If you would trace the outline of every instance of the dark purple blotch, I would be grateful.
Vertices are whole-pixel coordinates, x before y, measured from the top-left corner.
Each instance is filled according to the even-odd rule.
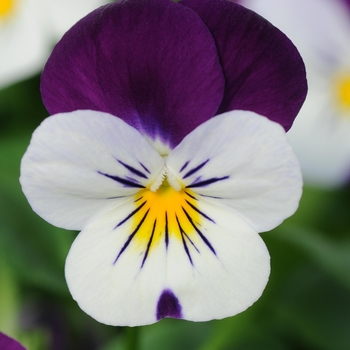
[[[178,318],[182,318],[182,309],[178,299],[170,289],[165,289],[162,293],[158,301],[157,306],[156,316],[157,320],[160,320],[166,317]]]

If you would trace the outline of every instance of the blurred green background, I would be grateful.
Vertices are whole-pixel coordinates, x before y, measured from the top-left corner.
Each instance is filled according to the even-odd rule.
[[[33,212],[22,193],[18,179],[21,158],[29,143],[32,132],[48,114],[42,104],[39,90],[40,76],[29,79],[0,90],[0,304],[0,331],[19,339],[30,350],[94,350],[148,349],[155,350],[191,349],[208,350],[224,349],[247,350],[254,349],[281,350],[285,349],[326,350],[350,350],[350,188],[329,191],[306,187],[298,212],[276,229],[262,235],[271,254],[272,270],[270,281],[262,297],[247,311],[234,317],[218,321],[195,323],[179,320],[166,319],[154,325],[135,328],[105,326],[100,324],[82,312],[69,294],[64,277],[64,261],[76,233],[58,229],[46,223]]]

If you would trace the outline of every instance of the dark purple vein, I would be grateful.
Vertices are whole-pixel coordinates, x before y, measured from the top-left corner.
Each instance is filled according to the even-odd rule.
[[[190,188],[203,187],[219,181],[221,181],[229,178],[229,176],[224,176],[226,177],[217,178],[213,178],[202,181],[196,183],[192,183],[191,185],[186,186],[186,188]]]
[[[214,196],[207,195],[201,194],[199,194],[200,196],[209,198],[220,199],[224,199],[222,197]]]
[[[191,203],[189,201],[185,200],[193,210],[197,211],[199,214],[207,219],[212,222],[214,223],[216,222],[207,215],[197,208]]]
[[[188,161],[185,163],[184,164],[181,168],[179,172],[181,173],[187,166],[189,163],[189,161]]]
[[[191,198],[197,201],[198,199],[195,197],[189,194],[189,193],[185,191],[185,195],[186,194]]]
[[[144,188],[145,188],[144,186],[129,180],[115,176],[103,173],[99,171],[98,172],[99,174],[104,175],[104,176],[109,178],[126,186],[127,187]]]
[[[125,250],[128,246],[134,237],[141,227],[147,216],[150,209],[149,208],[135,229],[129,236],[127,240],[124,245],[120,251],[113,264],[115,264],[121,255]]]
[[[191,265],[193,265],[193,262],[188,248],[184,237],[184,233],[185,233],[181,226],[181,225],[176,214],[175,214],[177,222],[181,236],[183,245],[186,253],[190,261]]]
[[[115,227],[115,229],[120,226],[128,220],[134,215],[144,206],[147,201],[144,202],[138,207],[133,211],[124,219]]]
[[[194,243],[187,234],[186,232],[183,232],[185,236],[187,239],[196,250],[199,254],[200,252],[199,250]]]
[[[168,219],[167,212],[165,212],[165,239],[166,249],[168,248],[169,240],[168,222]]]
[[[212,252],[213,252],[215,256],[216,254],[215,250],[209,241],[204,235],[198,228],[195,224],[190,216],[184,208],[182,207],[183,210],[186,216],[191,224],[194,228],[198,234],[202,239],[204,242]]]
[[[209,161],[209,159],[208,159],[196,167],[190,170],[184,175],[183,179],[184,179],[192,175],[198,171],[206,165]]]
[[[147,246],[147,247],[142,263],[141,268],[143,267],[146,260],[148,256],[149,251],[151,246],[154,234],[156,226],[156,224],[157,220],[155,219],[153,226],[152,232],[148,243]]]
[[[139,163],[142,167],[147,173],[151,174],[149,170],[148,171],[147,167],[145,167],[140,161]]]
[[[126,164],[119,160],[116,160],[121,164],[127,169],[136,175],[146,179],[148,179],[148,177],[143,173],[137,169],[136,169],[133,167],[127,164]]]

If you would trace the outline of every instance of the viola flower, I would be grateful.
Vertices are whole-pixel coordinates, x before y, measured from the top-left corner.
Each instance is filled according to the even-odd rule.
[[[309,92],[305,103],[293,127],[288,134],[290,141],[299,158],[305,181],[309,184],[326,187],[334,187],[344,185],[350,178],[350,75],[350,0],[311,0],[306,2],[301,0],[241,0],[240,3],[257,12],[269,20],[286,34],[295,43],[303,58],[308,72]]]
[[[0,332],[0,349],[5,350],[25,350],[25,348],[19,343],[13,339],[4,334]]]
[[[25,78],[42,70],[43,66],[49,55],[55,42],[74,24],[81,18],[97,7],[107,3],[107,1],[97,0],[64,0],[60,1],[46,0],[0,0],[0,88]]]
[[[73,244],[67,258],[65,272],[70,292],[83,310],[100,322],[112,325],[146,325],[168,316],[198,321],[224,318],[242,312],[259,298],[265,288],[270,270],[268,251],[258,233],[275,227],[296,210],[301,193],[302,182],[298,161],[286,139],[285,130],[290,127],[305,97],[306,90],[305,71],[301,58],[292,43],[278,30],[262,18],[238,5],[222,0],[194,0],[177,3],[165,0],[126,0],[100,8],[77,23],[56,46],[43,72],[41,88],[44,102],[52,116],[46,119],[34,133],[21,165],[21,182],[23,190],[35,212],[54,225],[68,229],[81,230]]]

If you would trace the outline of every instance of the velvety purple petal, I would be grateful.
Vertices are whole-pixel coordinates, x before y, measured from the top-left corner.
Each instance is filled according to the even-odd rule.
[[[179,3],[197,12],[211,32],[216,42],[226,82],[225,93],[222,103],[217,114],[236,109],[251,110],[281,124],[286,130],[290,128],[306,96],[307,87],[304,64],[296,48],[284,34],[260,16],[234,3],[224,0],[184,0]]]
[[[44,69],[41,86],[44,103],[51,114],[82,109],[91,109],[110,113],[123,119],[143,133],[154,139],[158,137],[173,147],[181,141],[183,137],[197,126],[213,116],[221,102],[224,90],[224,80],[214,40],[209,31],[196,13],[170,0],[126,0],[101,7],[77,23],[56,46]]]
[[[13,339],[0,332],[0,349],[3,350],[25,350],[25,348],[19,343]]]
[[[350,0],[343,0],[341,1],[345,1],[344,2],[348,8],[350,12]]]

